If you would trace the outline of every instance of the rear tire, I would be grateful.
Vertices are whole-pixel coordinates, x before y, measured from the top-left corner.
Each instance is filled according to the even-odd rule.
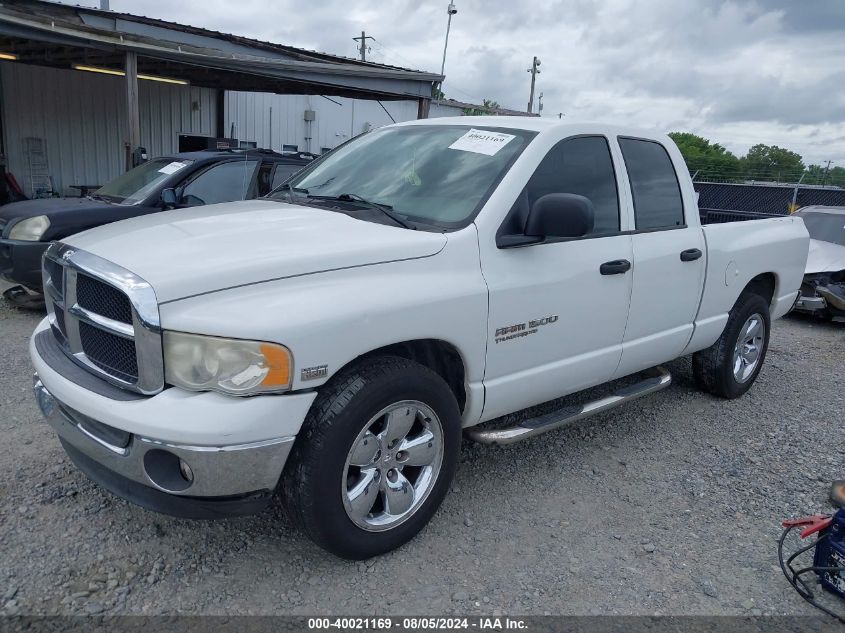
[[[460,412],[455,397],[442,377],[418,363],[399,357],[379,357],[342,371],[322,389],[300,432],[281,480],[286,512],[316,544],[341,557],[358,561],[393,550],[413,538],[435,513],[446,494],[455,473],[461,438]]]
[[[701,390],[728,399],[734,399],[746,393],[756,379],[763,365],[769,342],[770,324],[769,307],[766,301],[760,295],[746,292],[741,295],[732,309],[722,335],[710,348],[697,352],[693,356],[693,377]]]

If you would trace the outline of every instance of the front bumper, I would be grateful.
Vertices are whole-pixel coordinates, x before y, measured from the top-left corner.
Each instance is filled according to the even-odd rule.
[[[39,341],[42,334],[50,336],[48,320],[43,319],[30,341],[30,356],[37,373],[34,381],[35,395],[42,411],[57,433],[69,456],[88,476],[116,494],[132,502],[165,513],[199,518],[256,512],[268,502],[277,485],[293,443],[316,396],[316,392],[238,398],[211,392],[199,393],[170,388],[150,398],[120,390],[92,374],[82,371],[62,354],[51,354]]]
[[[0,277],[8,281],[24,285],[29,288],[40,292],[42,286],[41,259],[50,243],[13,240],[0,238]]]
[[[40,409],[57,434],[68,455],[80,469],[96,482],[121,497],[148,508],[173,515],[194,518],[212,518],[253,513],[262,509],[270,500],[294,441],[294,437],[289,437],[247,444],[210,447],[175,444],[125,432],[88,417],[58,401],[47,389],[36,373],[33,380],[35,396]]]

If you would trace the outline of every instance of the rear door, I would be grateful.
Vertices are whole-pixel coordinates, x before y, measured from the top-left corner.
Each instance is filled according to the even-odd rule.
[[[697,218],[685,217],[684,197],[676,169],[684,168],[682,161],[677,167],[664,145],[653,140],[619,137],[619,141],[626,169],[626,179],[631,192],[634,213],[633,250],[633,287],[620,365],[615,375],[623,376],[675,358],[681,354],[692,334],[694,318],[700,302],[706,262],[704,237]],[[685,212],[698,214],[694,204],[688,204]]]

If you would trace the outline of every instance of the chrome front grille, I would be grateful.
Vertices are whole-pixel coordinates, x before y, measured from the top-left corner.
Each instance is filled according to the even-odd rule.
[[[56,262],[50,259],[45,259],[44,262],[45,271],[47,275],[51,280],[55,288],[61,296],[64,292],[64,280],[63,267]]]
[[[85,274],[78,274],[76,287],[77,301],[80,307],[105,317],[127,324],[132,324],[131,304],[128,297],[121,291]]]
[[[45,254],[43,269],[45,297],[51,327],[64,352],[73,361],[118,386],[145,394],[155,394],[164,386],[161,335],[157,300],[151,285],[133,273],[95,255],[58,243],[52,245]]]
[[[134,341],[90,325],[82,320],[79,324],[79,333],[82,349],[88,359],[102,370],[127,382],[135,382],[138,378],[138,364]]]

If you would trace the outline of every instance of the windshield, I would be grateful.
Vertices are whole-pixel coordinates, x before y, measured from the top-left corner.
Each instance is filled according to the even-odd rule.
[[[385,128],[366,134],[338,148],[300,175],[290,179],[284,188],[270,195],[281,198],[296,196],[306,203],[311,195],[315,198],[355,197],[368,202],[386,206],[393,214],[415,221],[446,228],[458,227],[470,222],[497,182],[535,134],[529,131],[510,129],[474,129],[469,125],[416,125]]]
[[[194,160],[161,158],[149,161],[132,169],[118,177],[94,192],[93,197],[100,197],[112,202],[129,205],[137,204],[143,200],[173,174],[182,170],[194,162]]]
[[[803,212],[799,211],[795,215],[802,218],[804,222],[809,234],[812,239],[823,241],[845,246],[845,214],[840,214],[817,212]]]

